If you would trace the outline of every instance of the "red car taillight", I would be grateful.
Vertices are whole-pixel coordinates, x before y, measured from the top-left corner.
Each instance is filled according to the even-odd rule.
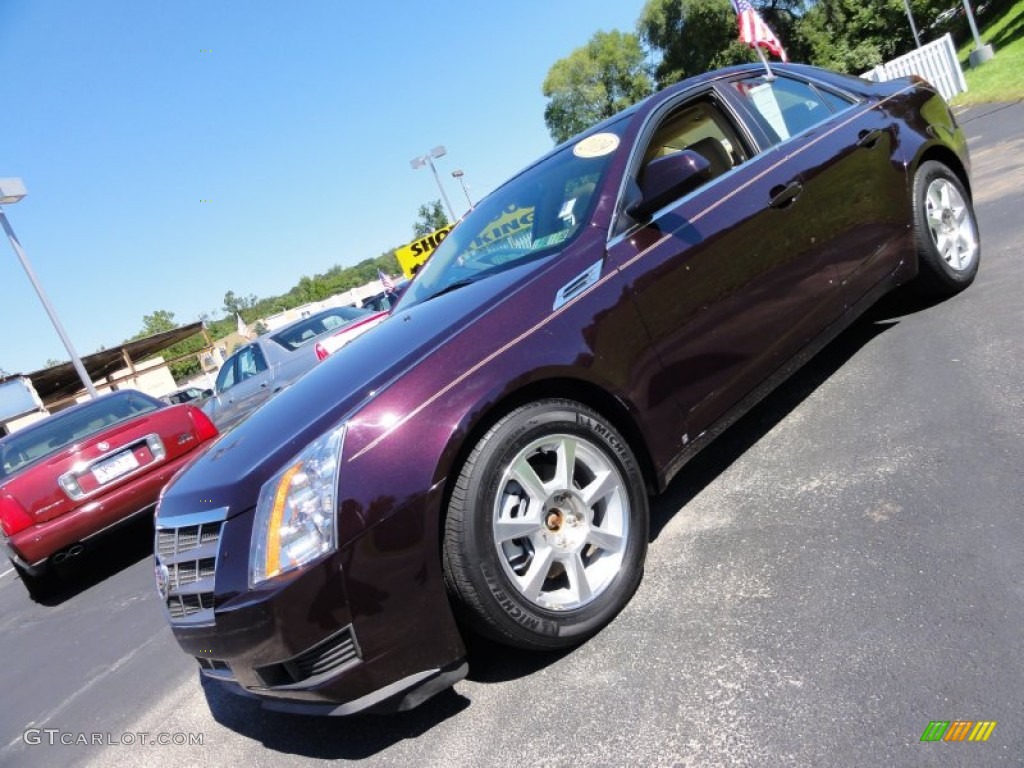
[[[14,498],[5,495],[0,497],[0,524],[5,535],[9,537],[27,528],[33,524],[33,520],[26,511]]]
[[[317,342],[314,347],[316,356],[319,362],[323,360],[330,355],[320,342]]]
[[[200,443],[204,442],[215,437],[219,434],[218,430],[206,413],[201,410],[194,407],[189,407],[189,415],[195,425],[196,435]]]

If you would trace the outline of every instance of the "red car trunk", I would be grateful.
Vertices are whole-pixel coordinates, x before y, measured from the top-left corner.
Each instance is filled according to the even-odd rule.
[[[150,411],[100,429],[16,470],[0,486],[0,520],[12,554],[25,565],[38,564],[56,552],[89,537],[152,506],[166,482],[199,446],[217,435],[216,430],[200,410],[188,404],[168,407],[160,405]]]

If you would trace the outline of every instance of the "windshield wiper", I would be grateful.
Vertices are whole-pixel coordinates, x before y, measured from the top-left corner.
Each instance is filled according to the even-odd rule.
[[[484,275],[478,275],[461,279],[449,284],[435,293],[430,295],[427,300],[432,299],[457,289],[464,287],[473,283],[480,279]]]

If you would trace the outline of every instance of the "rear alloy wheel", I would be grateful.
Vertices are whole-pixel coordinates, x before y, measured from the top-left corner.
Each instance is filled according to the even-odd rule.
[[[923,288],[936,296],[951,296],[966,287],[974,280],[980,262],[980,243],[978,226],[969,196],[960,181],[950,169],[935,160],[922,163],[915,176],[914,193],[914,229],[920,269],[919,280]]]
[[[637,462],[625,441],[603,417],[580,404],[565,400],[543,400],[520,408],[504,417],[480,440],[465,463],[450,500],[445,537],[445,576],[463,615],[482,633],[507,644],[530,649],[553,649],[577,644],[596,632],[623,608],[639,584],[647,545],[648,518],[646,490]]]

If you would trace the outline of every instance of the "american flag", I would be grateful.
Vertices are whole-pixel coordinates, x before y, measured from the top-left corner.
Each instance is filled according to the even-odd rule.
[[[749,0],[731,0],[734,9],[738,18],[740,40],[753,48],[760,47],[766,48],[786,62],[788,58],[784,49],[778,39],[756,11]]]
[[[392,277],[382,271],[383,270],[378,269],[378,273],[379,279],[385,292],[390,293],[395,290],[395,284]]]

